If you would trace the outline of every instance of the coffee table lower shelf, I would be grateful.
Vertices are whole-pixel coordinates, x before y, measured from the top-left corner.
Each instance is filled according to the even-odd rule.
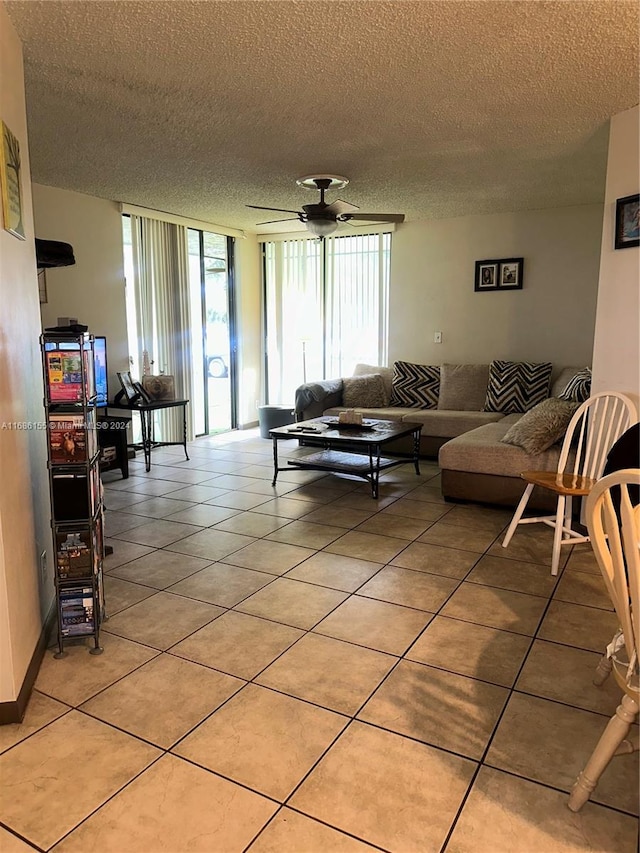
[[[396,459],[330,450],[325,450],[300,459],[288,460],[288,466],[306,470],[324,470],[334,473],[342,473],[360,477],[371,484],[373,498],[377,498],[378,492],[379,475],[381,471],[406,463],[407,459]]]

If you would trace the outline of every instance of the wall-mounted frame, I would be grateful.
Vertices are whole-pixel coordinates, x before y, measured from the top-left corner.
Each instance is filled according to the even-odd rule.
[[[502,290],[514,290],[523,288],[523,258],[507,258],[503,259],[486,259],[475,262],[475,279],[474,290],[478,292]]]
[[[634,247],[640,246],[640,194],[634,194],[617,200],[616,205],[615,228],[615,249]]]
[[[19,141],[4,122],[0,121],[0,178],[4,229],[20,240],[25,240],[25,234],[23,220],[23,204],[21,184],[21,161]]]

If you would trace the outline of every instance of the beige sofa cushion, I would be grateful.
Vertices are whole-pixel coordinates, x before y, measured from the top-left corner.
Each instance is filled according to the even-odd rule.
[[[391,398],[392,389],[393,369],[389,367],[371,365],[363,363],[357,363],[353,375],[358,376],[374,374],[380,374],[383,380],[385,391],[385,399],[384,406],[388,406]]]
[[[440,389],[437,409],[461,411],[473,411],[478,412],[483,410],[486,397],[489,375],[489,364],[448,364],[441,365],[440,376]]]
[[[535,455],[528,454],[523,448],[503,443],[502,439],[512,424],[518,419],[518,415],[506,416],[502,421],[485,425],[449,441],[439,449],[439,464],[442,469],[495,475],[519,477],[522,472],[527,470],[550,471],[557,470],[560,448],[558,444],[543,453]]]
[[[404,415],[412,413],[416,413],[417,410],[408,408],[394,407],[369,408],[363,407],[354,407],[356,412],[363,414],[364,418],[395,421],[402,421]],[[338,416],[340,412],[344,411],[346,407],[343,405],[327,409],[323,412],[323,416]]]
[[[504,417],[501,413],[487,412],[476,412],[410,409],[408,413],[401,418],[403,422],[421,423],[423,425],[422,434],[439,438],[453,438],[484,424],[501,421]]]

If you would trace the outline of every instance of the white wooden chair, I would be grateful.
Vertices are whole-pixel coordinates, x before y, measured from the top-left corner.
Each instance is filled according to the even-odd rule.
[[[614,755],[626,754],[638,750],[638,736],[628,739],[630,728],[638,714],[640,698],[638,656],[640,637],[640,504],[633,508],[628,489],[630,483],[640,487],[640,469],[626,469],[604,476],[591,490],[586,505],[587,524],[593,549],[622,629],[608,648],[613,674],[624,694],[615,714],[610,720],[584,769],[579,775],[569,797],[568,806],[574,812],[578,811],[589,798],[603,772]],[[620,505],[617,513],[612,496],[612,489],[620,489]]]
[[[606,392],[593,395],[580,405],[569,423],[562,446],[557,471],[527,471],[520,473],[527,485],[507,531],[502,546],[507,548],[518,525],[542,522],[554,529],[554,536],[551,569],[552,576],[558,574],[561,547],[589,541],[589,537],[572,528],[572,497],[577,496],[586,497],[602,474],[608,453],[614,443],[636,419],[635,407],[629,398],[619,392]],[[556,515],[522,518],[532,491],[536,485],[554,492],[557,496]]]

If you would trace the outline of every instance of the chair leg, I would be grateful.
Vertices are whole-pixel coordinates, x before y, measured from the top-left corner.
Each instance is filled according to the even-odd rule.
[[[534,487],[533,484],[528,484],[525,490],[513,516],[502,544],[502,548],[507,548],[525,510],[529,499]]]
[[[600,660],[596,668],[592,683],[598,687],[602,686],[609,676],[612,670],[612,659],[605,653]]]
[[[569,798],[568,805],[570,810],[577,812],[589,798],[602,774],[629,732],[631,725],[638,714],[639,706],[631,697],[625,694],[613,717],[609,721],[605,730],[595,748],[584,769],[579,775],[574,785]]]
[[[559,494],[558,500],[553,543],[551,570],[552,576],[557,576],[559,565],[561,549],[561,543],[563,536],[563,530],[565,503],[565,496]]]

